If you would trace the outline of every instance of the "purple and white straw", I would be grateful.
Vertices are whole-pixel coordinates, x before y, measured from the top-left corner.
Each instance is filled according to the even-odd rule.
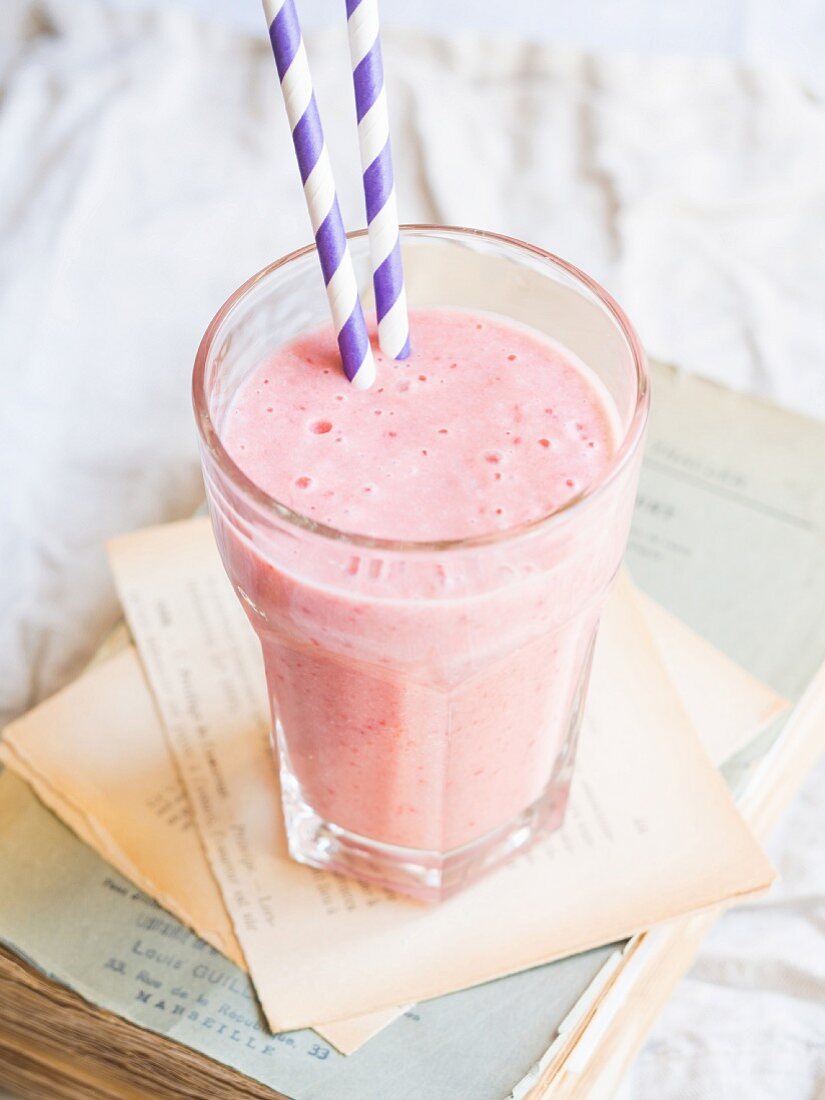
[[[388,112],[381,49],[377,0],[346,0],[350,49],[358,124],[359,141],[369,236],[380,347],[385,354],[396,359],[404,359],[410,355],[409,324],[403,274],[397,209],[391,151]]]
[[[294,0],[263,0],[272,46],[292,135],[343,366],[346,375],[357,388],[368,389],[375,379],[375,367],[351,258],[347,242],[299,21]]]

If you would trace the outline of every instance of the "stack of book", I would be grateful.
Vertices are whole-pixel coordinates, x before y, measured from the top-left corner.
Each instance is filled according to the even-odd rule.
[[[255,641],[225,584],[203,519],[136,534],[113,544],[112,562],[128,620],[84,677],[4,731],[0,785],[0,1083],[24,1097],[145,1097],[432,1098],[608,1097],[667,996],[727,903],[763,891],[773,875],[757,844],[795,791],[825,741],[825,504],[820,475],[825,465],[825,435],[818,424],[658,366],[651,429],[628,559],[636,590],[623,580],[611,601],[600,642],[570,813],[562,831],[446,905],[431,909],[290,863],[278,821],[276,780],[266,754],[266,713]]]

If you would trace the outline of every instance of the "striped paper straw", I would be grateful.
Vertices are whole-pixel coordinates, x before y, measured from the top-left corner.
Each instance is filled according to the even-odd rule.
[[[377,0],[346,0],[350,49],[358,124],[359,141],[370,244],[380,348],[385,354],[396,359],[404,359],[410,355],[409,326],[401,256],[399,228],[390,142],[388,113],[380,38]]]
[[[367,390],[375,380],[375,367],[335,188],[334,180],[312,83],[310,70],[294,0],[263,0],[272,46],[324,279],[344,371],[356,387]]]

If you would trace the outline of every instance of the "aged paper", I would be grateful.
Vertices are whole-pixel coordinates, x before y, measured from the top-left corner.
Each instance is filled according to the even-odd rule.
[[[741,821],[722,781],[709,762],[665,673],[630,592],[621,592],[611,601],[599,645],[580,764],[566,827],[525,856],[433,910],[351,880],[302,868],[289,859],[277,799],[277,779],[267,740],[268,713],[256,641],[222,571],[206,519],[152,529],[113,542],[110,554],[121,599],[144,661],[210,859],[269,1022],[275,1031],[369,1012],[442,994],[616,939],[688,911],[763,889],[773,877],[769,864]]]
[[[95,668],[6,729],[0,747],[0,760],[30,784],[42,800],[108,862],[243,970],[245,961],[189,811],[188,801],[168,749],[140,663],[133,646]],[[343,1053],[351,1053],[404,1011],[395,1009],[330,1024],[316,1023],[313,1028]]]
[[[97,667],[5,729],[0,759],[30,782],[42,799],[109,862],[237,965],[243,966],[243,955],[191,818],[185,793],[165,743],[162,729],[136,655],[132,647]]]

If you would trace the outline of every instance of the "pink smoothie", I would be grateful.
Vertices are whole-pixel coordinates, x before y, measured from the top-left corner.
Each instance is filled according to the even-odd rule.
[[[316,521],[346,531],[382,538],[427,541],[462,538],[507,528],[543,517],[575,496],[605,472],[616,447],[616,425],[607,394],[594,375],[559,346],[493,316],[436,309],[411,314],[414,350],[408,361],[387,361],[377,353],[378,381],[366,394],[353,389],[342,377],[331,332],[315,332],[279,350],[253,371],[235,400],[222,435],[227,450],[252,480],[276,499]]]
[[[268,543],[226,521],[213,504],[216,530],[226,566],[262,641],[268,680],[288,762],[302,798],[322,818],[373,841],[446,852],[502,826],[540,797],[550,780],[586,682],[601,601],[622,555],[631,498],[624,492],[596,511],[592,501],[517,539],[489,540],[489,545],[432,549],[369,547],[312,534]],[[403,363],[377,357],[378,381],[368,393],[354,390],[341,373],[331,332],[317,331],[273,352],[243,381],[220,426],[224,447],[252,481],[276,500],[317,523],[370,538],[425,542],[473,538],[532,523],[559,509],[604,475],[618,447],[619,419],[601,382],[573,355],[534,332],[488,314],[432,309],[411,313],[412,357]]]

